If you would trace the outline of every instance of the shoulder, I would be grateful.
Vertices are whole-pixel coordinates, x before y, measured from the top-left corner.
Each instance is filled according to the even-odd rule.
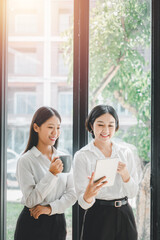
[[[29,150],[28,151],[21,155],[19,159],[18,160],[17,164],[20,166],[23,166],[21,165],[25,166],[30,165],[30,164],[32,161],[34,156],[32,152]]]
[[[133,165],[135,161],[135,154],[133,150],[130,146],[131,145],[125,142],[121,142],[119,143],[115,143],[115,151],[122,161],[123,161],[131,165]]]
[[[91,160],[91,156],[90,143],[88,144],[87,145],[83,147],[75,153],[74,158],[74,164],[78,165],[85,164],[89,161],[90,158]]]
[[[31,151],[29,149],[28,151],[22,154],[21,155],[18,160],[19,161],[24,161],[28,159],[28,157],[29,159],[31,155]]]
[[[133,149],[131,149],[135,146],[132,147],[132,145],[125,142],[119,142],[121,143],[113,142],[113,144],[117,152],[121,152],[131,154],[133,153]]]
[[[74,157],[84,156],[88,153],[90,152],[90,143],[86,145],[79,150],[75,153]]]

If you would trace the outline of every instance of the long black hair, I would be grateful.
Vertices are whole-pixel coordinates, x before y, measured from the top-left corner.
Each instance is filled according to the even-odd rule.
[[[86,120],[86,121],[85,125],[87,130],[91,133],[93,138],[95,138],[94,132],[93,132],[92,128],[94,123],[97,118],[106,113],[108,113],[113,116],[113,117],[115,120],[116,126],[115,130],[116,132],[119,128],[119,119],[117,114],[115,110],[112,106],[108,105],[98,105],[94,107],[89,114]]]
[[[50,118],[53,116],[56,116],[60,121],[61,123],[61,118],[59,114],[54,108],[48,107],[40,107],[35,113],[32,119],[31,125],[30,126],[30,130],[29,137],[26,149],[25,149],[24,153],[31,149],[33,146],[37,146],[38,142],[38,133],[34,131],[34,130],[33,126],[35,122],[39,127]],[[57,139],[54,145],[55,148],[57,148],[58,144],[58,139]]]

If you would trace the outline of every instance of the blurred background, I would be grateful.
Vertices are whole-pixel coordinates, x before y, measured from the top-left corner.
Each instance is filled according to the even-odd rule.
[[[74,0],[8,0],[7,14],[8,22],[8,87],[7,138],[7,240],[13,240],[14,231],[17,218],[22,208],[20,203],[21,195],[15,176],[16,166],[17,160],[24,150],[27,143],[30,123],[35,110],[41,106],[51,106],[58,110],[62,117],[62,123],[59,149],[67,153],[72,154],[72,136],[73,94],[73,42]],[[88,104],[90,109],[97,104],[103,103],[112,105],[116,110],[120,119],[120,128],[114,139],[119,142],[127,142],[129,147],[134,151],[140,179],[140,190],[136,199],[131,201],[137,219],[139,235],[139,240],[145,240],[149,239],[150,199],[150,190],[149,186],[150,176],[150,120],[151,116],[150,109],[150,89],[151,81],[150,74],[151,70],[150,27],[151,18],[150,13],[150,0],[115,0],[111,1],[107,0],[90,0],[89,43],[89,100]],[[72,210],[71,208],[66,211],[68,230],[68,239],[72,240]]]

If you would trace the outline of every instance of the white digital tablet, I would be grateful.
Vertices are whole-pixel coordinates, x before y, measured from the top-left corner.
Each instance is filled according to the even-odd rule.
[[[106,159],[98,160],[97,161],[95,169],[95,174],[94,181],[96,181],[105,176],[106,176],[106,179],[103,181],[108,181],[108,182],[105,186],[105,187],[114,185],[115,178],[117,171],[118,164],[119,160],[119,158],[104,158]]]

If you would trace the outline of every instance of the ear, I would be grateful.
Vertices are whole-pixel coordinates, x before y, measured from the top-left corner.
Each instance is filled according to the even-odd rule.
[[[34,122],[33,127],[34,131],[38,133],[39,129],[39,126],[35,123]]]
[[[90,122],[90,128],[91,128],[90,132],[93,132],[93,127]]]

